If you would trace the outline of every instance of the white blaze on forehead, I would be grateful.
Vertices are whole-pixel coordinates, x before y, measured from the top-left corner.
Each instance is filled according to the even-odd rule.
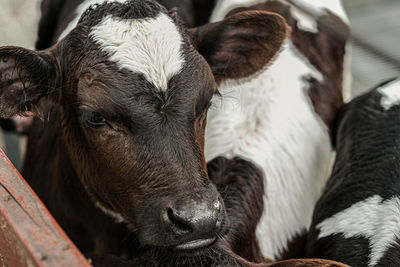
[[[381,102],[381,106],[386,110],[390,109],[392,106],[400,104],[400,79],[397,79],[379,88],[378,87],[378,92],[382,95]]]
[[[114,2],[123,3],[129,0],[114,0],[110,1],[104,0],[86,0],[79,5],[75,12],[75,16],[73,20],[70,22],[66,28],[59,37],[58,40],[60,40],[70,33],[77,25],[78,22],[82,14],[92,5],[97,4],[101,4],[107,1],[107,2],[111,3]]]
[[[111,61],[116,62],[121,69],[123,68],[134,72],[143,74],[147,80],[156,86],[160,90],[167,90],[169,79],[180,72],[185,61],[184,60],[181,49],[182,45],[182,36],[171,18],[162,12],[154,18],[136,19],[123,20],[110,16],[105,17],[97,26],[93,27],[90,35],[101,47],[109,56]]]
[[[376,266],[386,251],[386,250],[397,244],[395,239],[400,238],[400,201],[399,197],[394,197],[388,200],[384,201],[378,194],[363,201],[358,202],[346,209],[325,220],[316,226],[320,231],[318,238],[321,238],[336,234],[343,234],[344,238],[361,237],[368,238],[371,251],[369,257],[368,267]]]

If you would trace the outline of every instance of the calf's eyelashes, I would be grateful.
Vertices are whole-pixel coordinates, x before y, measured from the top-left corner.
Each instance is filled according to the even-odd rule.
[[[111,127],[104,117],[99,113],[95,111],[86,109],[81,109],[80,112],[80,118],[83,123],[87,126],[91,128],[97,129],[107,127],[107,128],[111,128]]]

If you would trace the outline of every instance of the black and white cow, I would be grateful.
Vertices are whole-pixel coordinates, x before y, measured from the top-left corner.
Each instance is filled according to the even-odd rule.
[[[265,70],[249,78],[243,79],[230,79],[221,84],[218,89],[222,97],[214,96],[213,105],[208,114],[205,145],[205,155],[209,164],[216,160],[224,159],[234,165],[241,159],[242,173],[246,167],[253,176],[247,179],[260,180],[263,188],[262,197],[258,198],[259,205],[252,208],[258,212],[249,224],[254,225],[255,234],[254,239],[264,257],[278,259],[302,256],[306,232],[311,222],[313,208],[328,178],[331,165],[331,148],[328,129],[323,122],[329,125],[332,119],[329,115],[342,104],[344,91],[342,85],[349,70],[345,68],[345,52],[346,40],[338,38],[324,26],[327,21],[343,30],[342,34],[347,35],[346,16],[340,1],[306,1],[318,11],[320,16],[314,19],[306,16],[298,9],[285,1],[245,0],[219,0],[211,16],[212,22],[241,11],[250,10],[262,10],[277,13],[284,17],[291,28],[291,36],[285,42],[280,52]],[[254,178],[254,173],[260,176]]]
[[[324,258],[339,261],[355,267],[400,266],[400,78],[382,84],[370,92],[360,96],[343,106],[338,114],[334,130],[334,143],[337,153],[334,169],[322,196],[319,200],[314,211],[312,225],[308,236],[307,249],[307,256]]]

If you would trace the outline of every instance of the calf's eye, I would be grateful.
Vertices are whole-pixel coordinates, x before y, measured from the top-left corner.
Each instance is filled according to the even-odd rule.
[[[104,117],[99,113],[98,112],[86,110],[83,110],[79,113],[81,113],[81,119],[86,125],[90,127],[97,128],[108,127],[108,124]]]

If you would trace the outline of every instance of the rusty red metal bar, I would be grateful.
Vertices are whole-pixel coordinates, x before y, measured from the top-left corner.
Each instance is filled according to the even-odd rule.
[[[83,267],[87,267],[91,266],[86,259],[69,239],[43,204],[27,183],[0,149],[0,266],[8,266],[17,267],[21,266],[60,267],[66,266]]]

